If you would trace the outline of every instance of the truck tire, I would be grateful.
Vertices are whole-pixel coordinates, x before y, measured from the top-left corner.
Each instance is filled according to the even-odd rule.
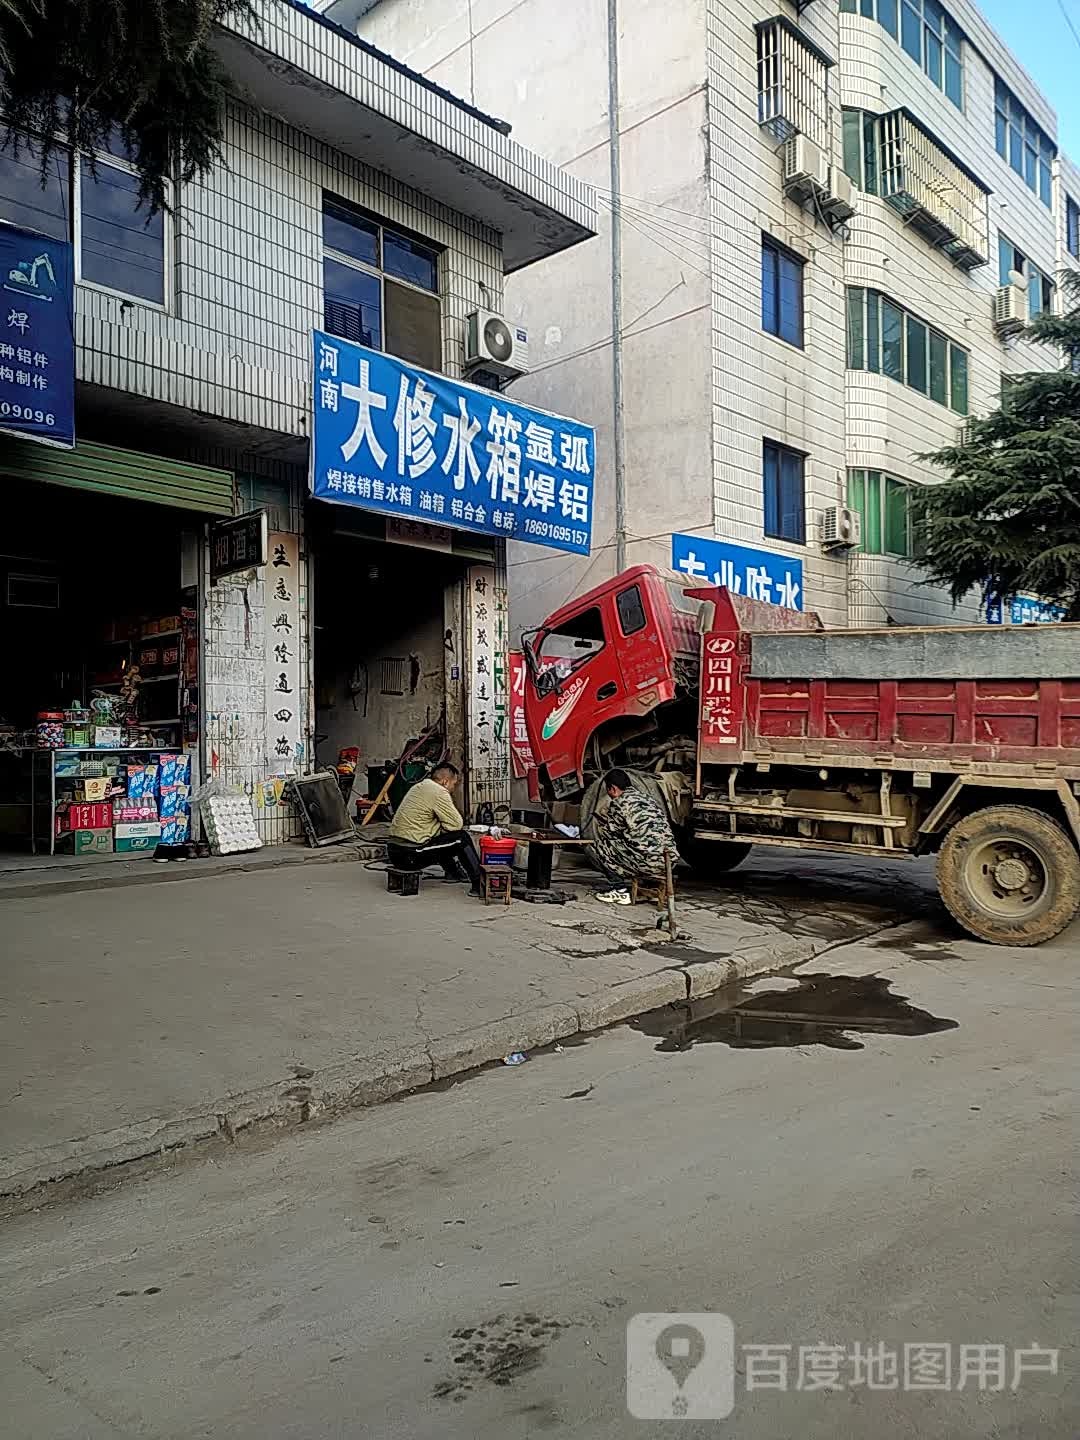
[[[1039,811],[1020,806],[1000,805],[979,810],[958,821],[948,832],[938,856],[937,879],[941,899],[957,922],[975,937],[991,943],[1020,946],[1035,946],[1058,935],[1073,919],[1080,905],[1080,855],[1070,836],[1056,821]]]
[[[686,830],[676,831],[677,844],[681,858],[699,877],[706,880],[733,870],[747,858],[753,847],[747,842],[699,840]]]

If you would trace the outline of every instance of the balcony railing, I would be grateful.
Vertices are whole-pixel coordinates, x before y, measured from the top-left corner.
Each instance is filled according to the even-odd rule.
[[[834,62],[786,17],[778,16],[757,24],[759,121],[780,143],[800,132],[829,154],[829,123],[828,70]]]
[[[902,215],[907,223],[932,244],[942,249],[957,266],[969,270],[988,263],[989,253],[986,188],[932,138],[906,110],[900,109],[880,116],[880,176],[882,197]]]

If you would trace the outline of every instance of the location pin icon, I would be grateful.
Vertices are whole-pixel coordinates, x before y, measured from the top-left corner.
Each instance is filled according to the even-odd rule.
[[[675,1324],[666,1327],[657,1337],[655,1348],[658,1359],[672,1375],[680,1391],[692,1371],[700,1364],[705,1352],[705,1340],[698,1328],[685,1324]]]

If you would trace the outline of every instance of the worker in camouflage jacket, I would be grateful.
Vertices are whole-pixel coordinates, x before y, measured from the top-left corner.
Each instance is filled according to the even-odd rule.
[[[605,788],[610,801],[606,810],[595,816],[592,845],[598,863],[611,879],[625,882],[637,879],[653,881],[664,878],[666,872],[665,855],[676,857],[676,842],[666,814],[655,799],[634,787],[625,771],[612,769],[605,778]],[[605,903],[627,905],[631,903],[629,891],[624,884],[598,894],[597,898]]]

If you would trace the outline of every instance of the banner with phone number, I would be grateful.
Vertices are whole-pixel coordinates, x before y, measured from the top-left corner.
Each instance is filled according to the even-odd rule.
[[[74,412],[75,364],[73,325],[73,261],[71,244],[11,225],[0,226],[0,431],[65,449],[75,446]]]
[[[523,405],[498,392],[456,381],[338,337],[315,331],[313,335],[314,400],[311,489],[315,498],[463,530],[521,540],[587,556],[591,543],[596,440],[592,427]]]

